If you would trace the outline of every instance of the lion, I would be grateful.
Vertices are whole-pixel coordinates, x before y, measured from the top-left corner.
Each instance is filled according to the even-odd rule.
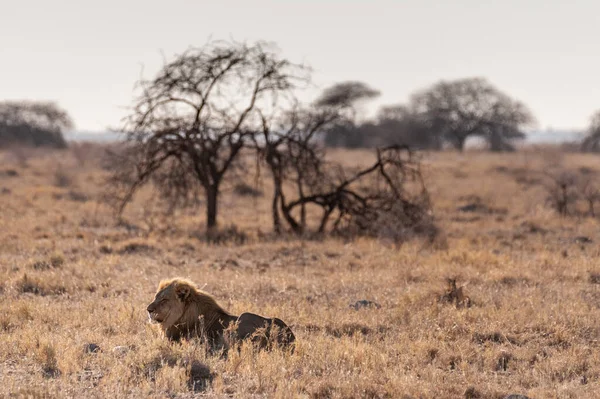
[[[211,295],[198,289],[192,281],[180,278],[174,278],[160,282],[154,301],[147,308],[150,322],[159,323],[168,340],[175,341],[197,337],[207,340],[210,347],[214,349],[225,346],[233,339],[239,341],[249,339],[262,348],[271,348],[274,342],[283,347],[293,347],[295,336],[289,327],[281,320],[277,318],[267,318],[251,313],[244,313],[239,316],[235,316],[223,309]]]

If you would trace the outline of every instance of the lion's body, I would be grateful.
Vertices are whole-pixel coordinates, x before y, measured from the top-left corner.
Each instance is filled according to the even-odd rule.
[[[211,347],[219,347],[228,342],[227,337],[242,340],[250,338],[261,347],[268,347],[274,341],[284,346],[291,344],[295,341],[294,335],[289,327],[282,321],[276,318],[267,318],[250,313],[244,313],[238,317],[231,314],[222,308],[210,294],[197,289],[192,281],[176,278],[160,282],[154,301],[147,308],[151,320],[158,322],[169,340],[178,341],[183,338],[199,337],[207,339]],[[228,330],[232,334],[225,334]]]

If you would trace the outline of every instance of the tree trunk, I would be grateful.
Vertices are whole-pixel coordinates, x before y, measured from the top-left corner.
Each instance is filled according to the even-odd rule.
[[[292,209],[288,207],[285,203],[284,195],[280,195],[280,207],[283,215],[285,219],[294,232],[295,234],[300,235],[303,233],[303,230],[299,223],[295,220],[291,214]]]
[[[281,234],[281,224],[278,206],[281,196],[280,183],[276,182],[275,185],[273,198],[272,205],[272,209],[273,229],[276,234]]]
[[[217,184],[210,186],[206,188],[207,216],[207,221],[206,227],[207,231],[213,230],[217,225],[218,199],[218,193],[219,189]]]
[[[465,151],[464,150],[467,137],[468,136],[457,136],[456,139],[455,144],[455,148],[461,152]]]
[[[306,204],[302,203],[301,205],[300,212],[300,224],[303,232],[304,231],[306,230]],[[303,190],[302,179],[301,181],[302,177],[301,175],[298,179],[297,183],[298,187],[299,198],[305,198],[305,196]]]

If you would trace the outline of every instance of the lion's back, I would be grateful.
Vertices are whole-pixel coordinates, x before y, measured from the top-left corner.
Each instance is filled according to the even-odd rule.
[[[240,315],[237,320],[237,326],[236,333],[238,338],[243,340],[249,338],[261,343],[261,345],[266,345],[270,342],[275,341],[284,346],[292,344],[295,340],[295,336],[287,324],[280,319],[276,318],[268,318],[252,313],[247,312]],[[276,332],[273,331],[275,326]]]

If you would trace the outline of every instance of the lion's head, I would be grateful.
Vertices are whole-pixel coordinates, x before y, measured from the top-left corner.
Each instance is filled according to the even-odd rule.
[[[182,317],[185,310],[185,302],[190,292],[190,282],[182,280],[161,281],[153,302],[148,305],[147,310],[151,322],[155,322],[167,327],[175,324]]]

